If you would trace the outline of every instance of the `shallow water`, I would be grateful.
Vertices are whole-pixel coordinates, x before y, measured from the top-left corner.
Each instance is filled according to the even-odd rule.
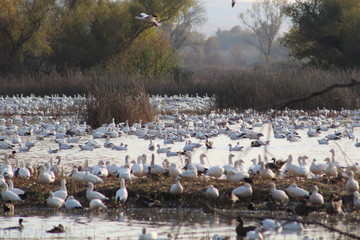
[[[0,226],[4,228],[17,225],[19,217],[23,218],[25,227],[22,231],[12,230],[0,230],[0,239],[104,239],[108,238],[113,239],[137,239],[144,226],[149,231],[154,231],[158,233],[158,237],[166,239],[168,233],[173,233],[173,239],[210,239],[216,234],[223,236],[227,236],[235,240],[236,236],[235,228],[237,224],[236,219],[231,215],[208,214],[204,213],[200,210],[188,209],[154,209],[130,209],[97,213],[84,212],[70,213],[63,211],[47,211],[49,210],[25,211],[18,215],[10,217],[4,216],[0,216]],[[305,235],[317,240],[322,236],[326,239],[346,239],[346,237],[341,236],[337,233],[329,231],[322,227],[315,225],[305,225],[303,231],[291,231],[279,230],[278,232],[272,231],[267,231],[264,233],[265,239],[303,239]],[[358,227],[358,222],[343,221],[328,222],[327,225],[359,235],[360,231]],[[66,228],[66,233],[47,233],[46,231],[59,224],[62,224]],[[245,225],[255,225],[257,220],[245,218]]]

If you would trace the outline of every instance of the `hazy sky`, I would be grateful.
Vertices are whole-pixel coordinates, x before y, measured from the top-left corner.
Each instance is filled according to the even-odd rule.
[[[241,25],[239,18],[240,13],[245,13],[247,9],[251,9],[252,3],[256,0],[237,0],[235,5],[232,9],[231,4],[231,0],[202,0],[205,8],[207,12],[207,22],[203,25],[197,28],[196,30],[209,36],[214,35],[218,28],[224,29],[228,30],[237,25]],[[282,27],[283,31],[287,28],[285,23]],[[293,0],[288,0],[288,2],[293,2]]]
[[[197,28],[198,31],[204,33],[209,36],[214,34],[218,28],[230,30],[234,25],[240,25],[240,21],[238,17],[240,13],[244,12],[251,7],[252,0],[238,0],[233,8],[231,6],[231,0],[203,0],[204,6],[207,12],[207,22],[202,26]]]

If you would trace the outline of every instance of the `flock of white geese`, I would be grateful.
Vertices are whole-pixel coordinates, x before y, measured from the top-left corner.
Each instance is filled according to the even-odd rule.
[[[174,195],[181,195],[184,191],[184,187],[181,183],[182,179],[202,178],[223,179],[240,184],[230,192],[234,202],[251,198],[254,190],[251,179],[255,176],[262,179],[268,188],[272,201],[284,204],[301,199],[306,199],[306,204],[295,206],[293,212],[299,215],[299,206],[318,207],[326,205],[326,213],[331,214],[345,214],[337,197],[349,194],[353,196],[353,209],[360,210],[359,186],[356,176],[360,169],[359,164],[353,158],[354,165],[337,162],[335,150],[331,149],[332,156],[320,163],[314,158],[310,164],[306,155],[298,156],[296,164],[291,154],[285,161],[261,159],[261,158],[250,160],[254,163],[248,168],[244,168],[244,160],[233,160],[237,151],[243,151],[244,146],[229,144],[228,164],[208,167],[205,154],[200,155],[199,161],[192,159],[192,154],[199,148],[206,148],[210,153],[212,148],[216,148],[210,139],[221,134],[227,136],[232,140],[247,138],[252,139],[251,147],[266,147],[270,142],[261,140],[263,134],[253,129],[266,123],[272,125],[274,137],[292,142],[299,141],[298,130],[306,130],[308,137],[317,137],[321,134],[326,136],[318,140],[320,144],[327,144],[331,141],[340,141],[345,138],[354,139],[353,148],[360,147],[354,131],[359,126],[360,112],[351,110],[333,111],[322,109],[311,114],[298,110],[277,111],[273,110],[260,114],[253,110],[247,110],[241,113],[229,110],[202,115],[189,115],[178,113],[171,115],[158,115],[154,121],[144,124],[140,121],[131,125],[127,122],[118,125],[115,120],[96,129],[92,129],[85,123],[66,117],[57,119],[37,113],[33,116],[17,114],[0,118],[0,149],[2,149],[3,161],[0,167],[1,200],[5,203],[22,202],[25,192],[13,186],[17,179],[30,180],[35,178],[37,183],[46,187],[58,178],[62,179],[58,191],[50,191],[45,203],[51,208],[81,209],[85,203],[92,210],[98,209],[107,210],[106,202],[111,198],[123,205],[128,199],[127,185],[131,184],[136,178],[145,178],[150,175],[165,175],[175,180],[169,188],[169,192]],[[136,160],[130,161],[130,155],[126,157],[123,165],[100,161],[92,167],[87,161],[81,168],[75,168],[66,173],[59,156],[55,161],[44,161],[43,164],[20,161],[17,156],[31,150],[34,145],[39,144],[46,138],[52,138],[59,145],[57,149],[49,149],[49,155],[61,151],[74,148],[82,137],[92,136],[92,139],[78,146],[80,151],[91,151],[97,148],[108,148],[120,151],[127,151],[127,144],[114,145],[112,140],[126,135],[133,135],[148,143],[148,150],[153,151],[150,162],[147,161],[148,155],[140,153]],[[330,181],[342,178],[345,190],[326,202],[315,183],[312,189],[305,189],[295,183],[311,179],[319,181],[325,180]],[[66,178],[87,185],[86,197],[89,203],[80,202],[73,196],[68,196]],[[101,184],[104,178],[112,176],[118,178],[119,188],[111,197],[94,190],[97,184]],[[221,197],[222,189],[217,189],[214,185],[206,186],[204,193],[207,199],[215,201]],[[295,181],[285,189],[276,188],[276,179],[291,179]],[[186,96],[179,96],[171,98],[156,96],[156,103],[165,102],[181,101],[180,98],[190,98]],[[177,142],[185,142],[182,151],[171,151],[171,144]],[[255,230],[249,232],[249,239],[261,239],[261,231]],[[155,158],[159,154],[167,157],[161,164],[155,164]],[[34,141],[23,142],[22,138],[33,136]],[[240,128],[233,131],[229,126],[238,124]],[[184,164],[179,167],[176,163],[180,160],[184,160]],[[25,112],[21,104],[16,109],[21,112]],[[191,104],[196,104],[196,100],[192,100]],[[162,140],[163,144],[154,144]]]

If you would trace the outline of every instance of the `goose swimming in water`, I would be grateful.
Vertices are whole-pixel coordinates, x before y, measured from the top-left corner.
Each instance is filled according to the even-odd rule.
[[[242,217],[240,216],[237,217],[238,224],[236,228],[236,230],[237,236],[241,237],[245,237],[246,236],[248,232],[253,231],[258,227],[256,226],[246,226],[245,228],[244,223],[244,221]]]
[[[23,223],[23,219],[21,217],[18,221],[18,226],[9,227],[5,228],[2,229],[5,230],[15,230],[22,231],[24,228],[23,224],[21,223]]]
[[[156,232],[147,232],[145,227],[143,227],[142,232],[139,236],[139,238],[137,239],[142,240],[156,240],[158,235]]]

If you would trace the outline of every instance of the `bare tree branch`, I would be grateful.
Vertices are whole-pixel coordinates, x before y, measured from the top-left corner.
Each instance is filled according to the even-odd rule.
[[[358,85],[360,85],[360,81],[354,80],[356,79],[351,79],[349,83],[336,83],[325,88],[319,91],[313,92],[308,95],[300,97],[288,99],[280,101],[275,104],[277,106],[279,106],[278,109],[285,109],[283,108],[288,107],[291,105],[305,101],[328,92],[334,89],[339,88],[345,88],[352,87]]]

